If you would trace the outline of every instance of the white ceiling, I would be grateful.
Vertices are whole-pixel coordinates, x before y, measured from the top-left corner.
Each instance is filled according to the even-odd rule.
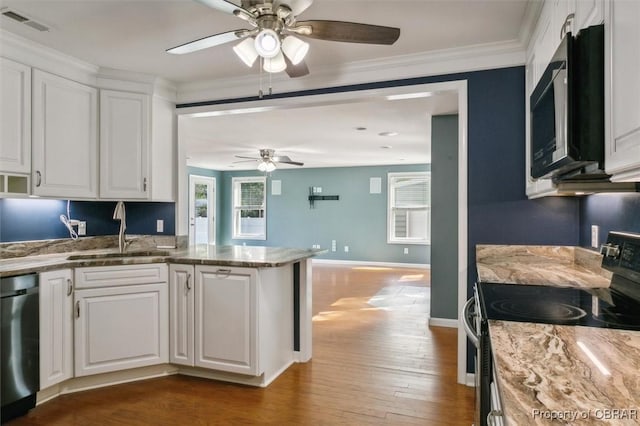
[[[430,125],[426,115],[448,113],[458,110],[455,96],[442,94],[424,99],[365,103],[354,105],[319,106],[295,110],[276,110],[266,113],[204,118],[181,118],[180,138],[186,147],[189,164],[224,170],[254,167],[252,163],[231,164],[235,155],[257,155],[259,148],[271,148],[311,167],[383,164],[421,163],[429,161]],[[248,27],[244,21],[190,0],[0,0],[0,6],[10,8],[50,27],[49,32],[39,32],[5,17],[0,17],[0,26],[5,30],[103,68],[132,71],[162,77],[179,86],[198,82],[253,75],[258,79],[258,68],[247,68],[234,54],[229,44],[186,55],[168,55],[166,49],[207,35]],[[402,31],[399,39],[393,46],[382,46],[308,40],[311,46],[306,61],[313,75],[314,69],[339,68],[349,63],[364,62],[493,43],[523,41],[523,30],[527,23],[528,4],[540,0],[314,0],[314,4],[301,15],[301,19],[341,20],[399,27]],[[385,131],[396,131],[400,135],[386,138],[377,135]],[[367,127],[365,131],[353,130],[357,126]],[[379,148],[390,144],[391,149]]]

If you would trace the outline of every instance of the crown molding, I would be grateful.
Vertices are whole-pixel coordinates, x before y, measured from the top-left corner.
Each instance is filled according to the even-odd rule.
[[[518,38],[522,46],[526,49],[530,42],[544,5],[544,1],[537,1],[529,0],[527,3]]]
[[[439,75],[525,65],[525,46],[519,39],[510,41],[468,46],[452,49],[448,49],[363,61],[353,62],[337,66],[327,66],[313,69],[310,75],[296,79],[290,79],[282,72],[271,77],[272,87],[279,92],[291,92],[382,81]],[[257,96],[259,88],[259,75],[252,75],[222,79],[215,79],[177,85],[178,103],[183,103]],[[264,92],[269,88],[263,85]]]
[[[98,72],[97,77],[97,83],[100,88],[107,89],[129,91],[158,96],[175,103],[177,95],[177,90],[174,83],[166,79],[149,74],[110,68],[101,67]]]
[[[32,41],[3,29],[0,29],[0,56],[8,58],[29,66],[39,69],[85,84],[95,86],[96,84],[96,77],[99,67],[38,43]]]

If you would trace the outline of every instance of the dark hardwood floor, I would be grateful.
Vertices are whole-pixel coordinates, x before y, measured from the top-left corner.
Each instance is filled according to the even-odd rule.
[[[314,291],[313,360],[306,364],[295,364],[266,389],[255,388],[183,376],[173,376],[64,395],[37,407],[26,416],[11,422],[10,426],[33,425],[212,425],[226,424],[323,425],[410,424],[433,425],[471,425],[473,420],[474,390],[456,383],[456,330],[427,326],[429,299],[429,271],[416,269],[363,268],[317,265],[314,269]]]

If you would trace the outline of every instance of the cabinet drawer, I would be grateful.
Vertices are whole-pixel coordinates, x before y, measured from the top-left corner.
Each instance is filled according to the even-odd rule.
[[[119,266],[85,267],[75,269],[75,276],[76,288],[93,288],[109,286],[121,286],[137,284],[147,284],[163,282],[167,282],[168,276],[167,265],[163,263],[153,264],[127,265]]]

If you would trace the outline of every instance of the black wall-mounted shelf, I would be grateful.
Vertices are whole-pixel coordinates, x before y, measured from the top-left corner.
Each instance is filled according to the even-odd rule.
[[[310,187],[309,191],[310,195],[309,194],[308,199],[310,204],[310,208],[314,208],[314,205],[315,201],[328,200],[339,200],[339,196],[337,195],[315,195],[313,192],[313,187]]]

